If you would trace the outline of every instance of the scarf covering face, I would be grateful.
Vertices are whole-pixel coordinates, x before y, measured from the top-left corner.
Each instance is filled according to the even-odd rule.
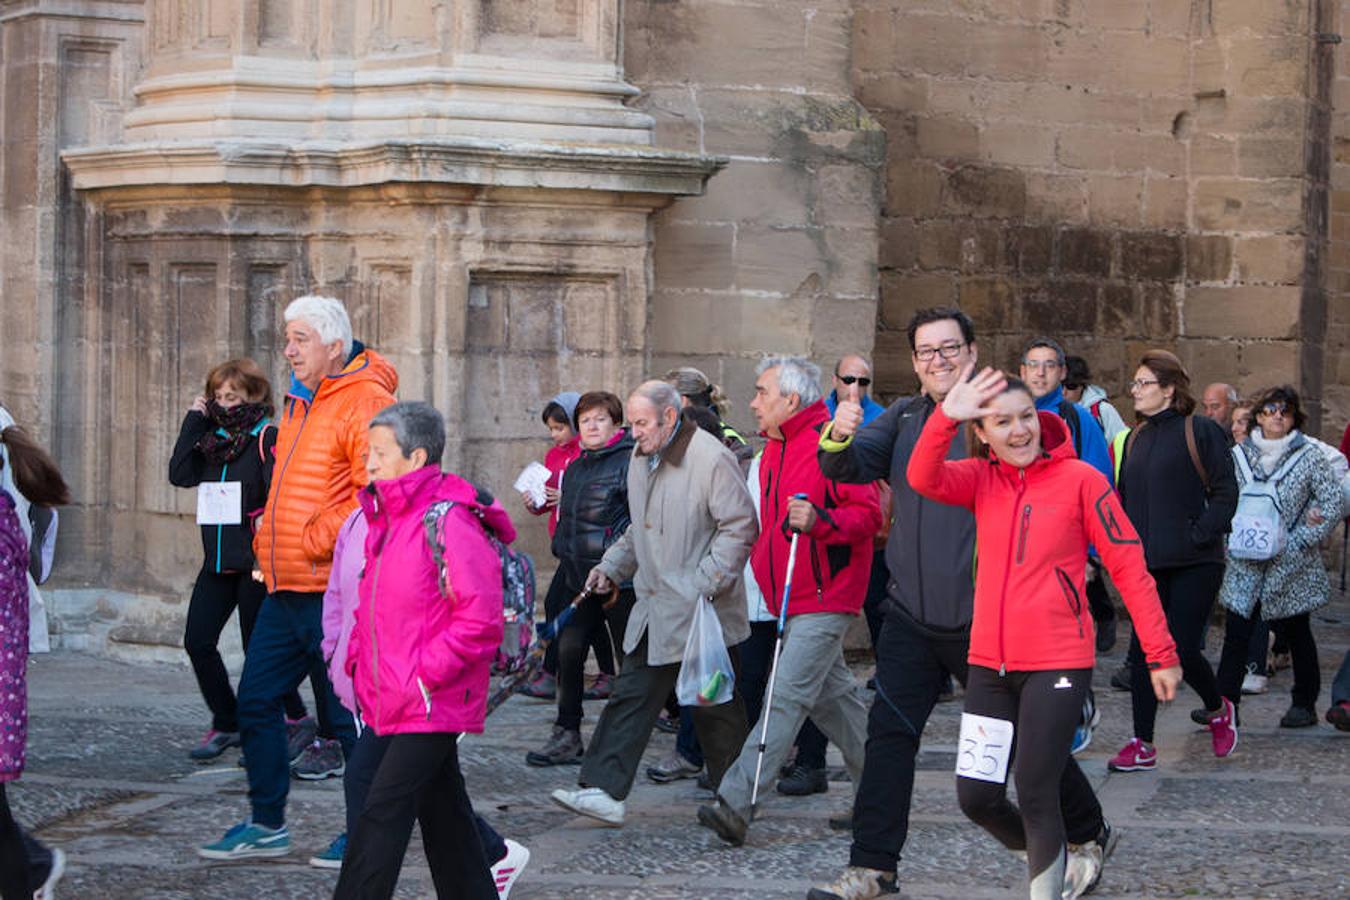
[[[196,447],[212,465],[224,465],[237,459],[243,452],[256,427],[267,415],[267,409],[260,403],[245,403],[226,409],[213,400],[207,402],[207,418],[217,429],[206,434],[197,442]]]

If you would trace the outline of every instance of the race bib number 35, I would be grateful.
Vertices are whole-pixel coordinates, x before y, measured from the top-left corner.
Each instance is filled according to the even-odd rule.
[[[958,776],[1000,784],[1005,783],[1012,747],[1014,732],[1013,722],[969,713],[962,713],[956,770]]]

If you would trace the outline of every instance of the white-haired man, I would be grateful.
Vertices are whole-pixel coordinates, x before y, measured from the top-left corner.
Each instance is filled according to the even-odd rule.
[[[882,523],[877,488],[873,484],[853,485],[825,477],[816,458],[821,430],[832,418],[821,398],[820,368],[800,357],[770,357],[759,364],[752,408],[768,441],[759,472],[760,532],[751,553],[751,566],[771,612],[782,617],[781,604],[786,602],[787,623],[773,687],[736,760],[720,782],[716,805],[699,807],[698,820],[734,846],[742,843],[752,814],[756,774],[761,792],[775,778],[799,729],[809,715],[823,733],[839,747],[856,786],[861,781],[867,728],[867,706],[860,686],[843,661],[843,641],[850,624],[860,614],[871,570],[873,538]],[[842,398],[858,403],[860,385],[849,384]],[[799,546],[791,572],[788,563],[794,539]]]
[[[680,393],[665,381],[647,381],[628,398],[626,413],[636,445],[626,480],[632,523],[588,576],[587,587],[603,594],[631,578],[637,598],[624,633],[624,663],[584,756],[576,790],[555,790],[551,798],[566,809],[617,826],[623,823],[625,802],[656,721],[675,683],[695,611],[704,597],[710,598],[729,649],[745,640],[750,632],[741,574],[756,534],[754,504],[734,456],[711,434],[680,418]],[[693,721],[711,779],[716,784],[736,755],[746,734],[744,705],[738,691],[729,702],[692,708]]]
[[[391,364],[353,339],[349,317],[340,300],[308,295],[292,301],[285,310],[285,355],[293,374],[279,425],[272,482],[255,538],[255,553],[268,593],[256,621],[239,686],[238,712],[252,815],[218,841],[199,847],[199,855],[213,859],[282,856],[290,851],[284,816],[290,777],[282,699],[308,675],[315,690],[321,730],[339,742],[342,758],[349,754],[356,737],[352,717],[333,696],[322,655],[322,601],[338,531],[357,503],[357,492],[368,483],[366,464],[368,426],[374,414],[393,403],[398,376]]]

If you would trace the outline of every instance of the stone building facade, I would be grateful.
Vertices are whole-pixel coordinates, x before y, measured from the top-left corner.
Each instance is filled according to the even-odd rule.
[[[623,387],[679,362],[703,367],[732,397],[731,423],[746,428],[754,362],[765,352],[804,352],[828,368],[842,352],[875,350],[880,389],[895,395],[913,387],[903,324],[915,307],[955,301],[978,318],[985,358],[1007,366],[1029,333],[1049,331],[1092,360],[1099,380],[1116,394],[1143,346],[1176,346],[1199,380],[1232,379],[1244,390],[1291,379],[1307,393],[1325,434],[1338,433],[1350,411],[1350,162],[1350,91],[1338,47],[1344,4],[1324,0],[441,0],[0,0],[0,349],[0,399],[56,450],[79,500],[63,519],[63,565],[52,597],[56,630],[69,645],[173,646],[199,553],[186,496],[166,484],[164,466],[182,414],[213,361],[246,353],[283,379],[277,334],[284,301],[311,289],[343,297],[362,337],[397,363],[403,398],[428,398],[448,413],[455,432],[448,463],[504,494],[521,464],[540,453],[542,402],[561,387]],[[525,546],[547,558],[541,522],[528,521]]]

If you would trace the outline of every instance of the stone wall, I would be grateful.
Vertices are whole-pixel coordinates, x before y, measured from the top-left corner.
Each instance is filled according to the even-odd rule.
[[[854,22],[854,76],[857,95],[884,125],[888,138],[878,345],[884,388],[908,391],[914,381],[902,328],[914,308],[956,302],[973,314],[982,331],[985,360],[1015,366],[1021,345],[1031,334],[1048,333],[1091,361],[1096,379],[1119,397],[1140,350],[1148,346],[1176,347],[1197,381],[1230,380],[1245,392],[1275,382],[1299,382],[1315,411],[1321,395],[1317,191],[1310,170],[1320,141],[1313,72],[1327,52],[1318,50],[1314,5],[1302,0],[1020,0],[1016,1],[860,0]]]
[[[843,0],[630,0],[625,5],[626,76],[643,90],[635,104],[656,119],[656,142],[663,146],[731,158],[703,197],[681,199],[655,217],[650,371],[660,374],[673,365],[696,365],[721,384],[733,403],[729,420],[748,434],[755,424],[747,405],[752,396],[754,362],[767,353],[804,353],[828,370],[845,351],[870,353],[875,329],[877,286],[876,253],[885,137],[877,123],[853,97],[850,82],[852,4]]]

